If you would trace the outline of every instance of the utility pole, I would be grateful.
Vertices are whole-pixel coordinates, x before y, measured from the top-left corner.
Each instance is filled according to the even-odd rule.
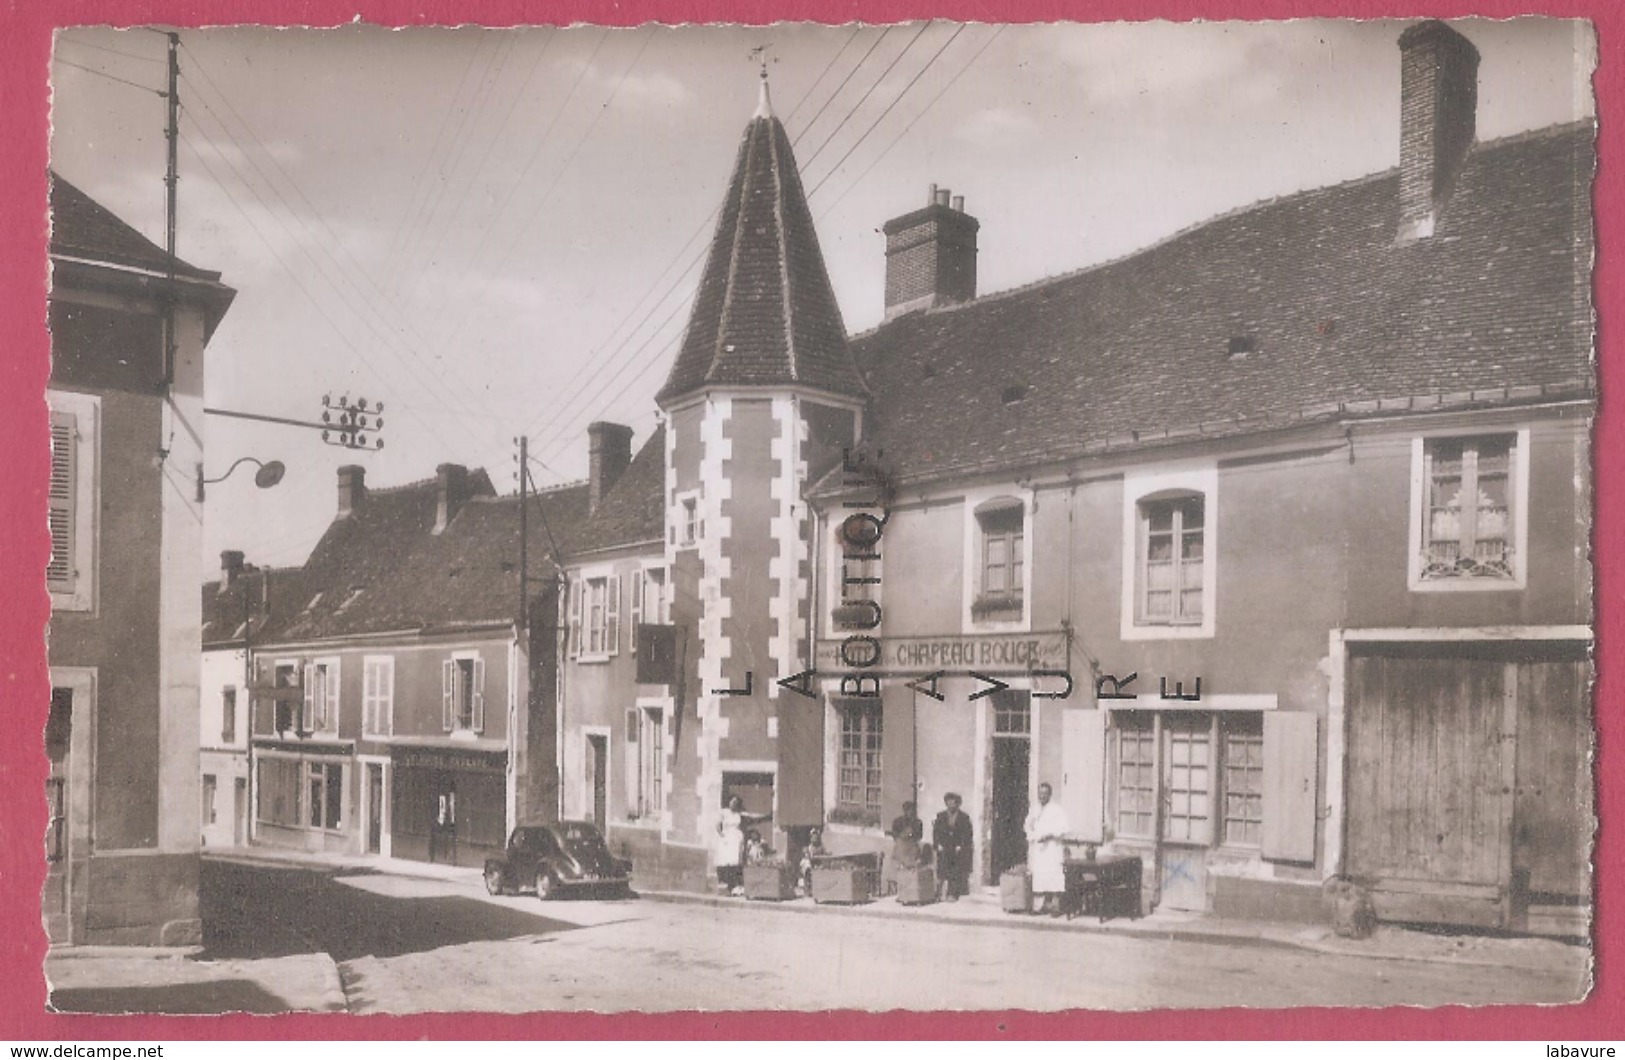
[[[518,459],[519,465],[519,565],[518,632],[520,640],[528,655],[529,647],[526,635],[528,628],[527,586],[528,578],[528,514],[527,487],[529,479],[528,468],[528,436],[521,436],[517,439],[519,447]]]
[[[168,35],[168,73],[166,98],[167,110],[166,137],[167,145],[166,184],[166,269],[168,282],[164,298],[166,304],[164,358],[161,381],[166,389],[173,383],[177,348],[175,332],[174,289],[176,277],[174,265],[177,251],[177,209],[179,118],[178,82],[179,76],[178,53],[180,39],[178,33],[171,31]]]

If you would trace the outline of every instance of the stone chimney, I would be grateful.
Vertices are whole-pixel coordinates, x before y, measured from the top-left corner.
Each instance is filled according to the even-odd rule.
[[[633,432],[629,426],[601,421],[589,424],[589,511],[596,511],[615,483],[631,462],[631,444]]]
[[[220,592],[224,592],[233,586],[244,572],[245,554],[240,550],[223,550],[221,554],[221,565]]]
[[[1440,21],[1426,21],[1407,28],[1399,39],[1402,59],[1401,72],[1400,214],[1398,239],[1405,242],[1432,236],[1437,217],[1454,188],[1475,138],[1479,53],[1470,41]]]
[[[969,301],[975,298],[978,220],[964,212],[964,196],[953,196],[950,190],[932,184],[926,206],[885,223],[886,248],[885,318],[889,320],[909,312]]]
[[[348,518],[362,509],[365,505],[366,497],[365,473],[364,468],[354,465],[348,465],[338,468],[338,501],[337,516],[341,519]]]
[[[467,467],[448,463],[437,466],[438,496],[436,518],[433,533],[438,534],[442,533],[471,495],[469,476]]]

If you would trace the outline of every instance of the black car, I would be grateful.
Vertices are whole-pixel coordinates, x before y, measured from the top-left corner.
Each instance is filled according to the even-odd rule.
[[[590,822],[568,821],[555,824],[516,827],[508,840],[505,854],[485,860],[484,879],[489,893],[496,895],[532,890],[544,901],[567,892],[597,892],[630,897],[631,861],[612,856],[599,830]]]

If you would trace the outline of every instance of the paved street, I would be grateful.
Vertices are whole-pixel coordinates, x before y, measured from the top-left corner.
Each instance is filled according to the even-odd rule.
[[[648,900],[542,903],[532,896],[491,898],[472,880],[429,880],[362,871],[205,861],[206,960],[233,961],[326,952],[336,961],[346,1006],[351,1012],[832,1008],[952,1009],[1018,1007],[1033,1009],[1563,1002],[1583,993],[1583,958],[1516,969],[1338,955],[1291,948],[1131,937],[1000,924],[943,923],[904,917],[860,916],[825,908],[794,910],[738,902],[719,905]],[[81,1007],[144,1007],[142,996],[105,991]]]

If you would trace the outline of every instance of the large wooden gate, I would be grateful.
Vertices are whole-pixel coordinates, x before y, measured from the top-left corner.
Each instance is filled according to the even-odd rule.
[[[1383,919],[1510,927],[1522,926],[1532,896],[1583,893],[1590,829],[1589,717],[1583,648],[1498,643],[1462,645],[1417,644],[1359,646],[1348,662],[1347,873],[1369,885]]]

